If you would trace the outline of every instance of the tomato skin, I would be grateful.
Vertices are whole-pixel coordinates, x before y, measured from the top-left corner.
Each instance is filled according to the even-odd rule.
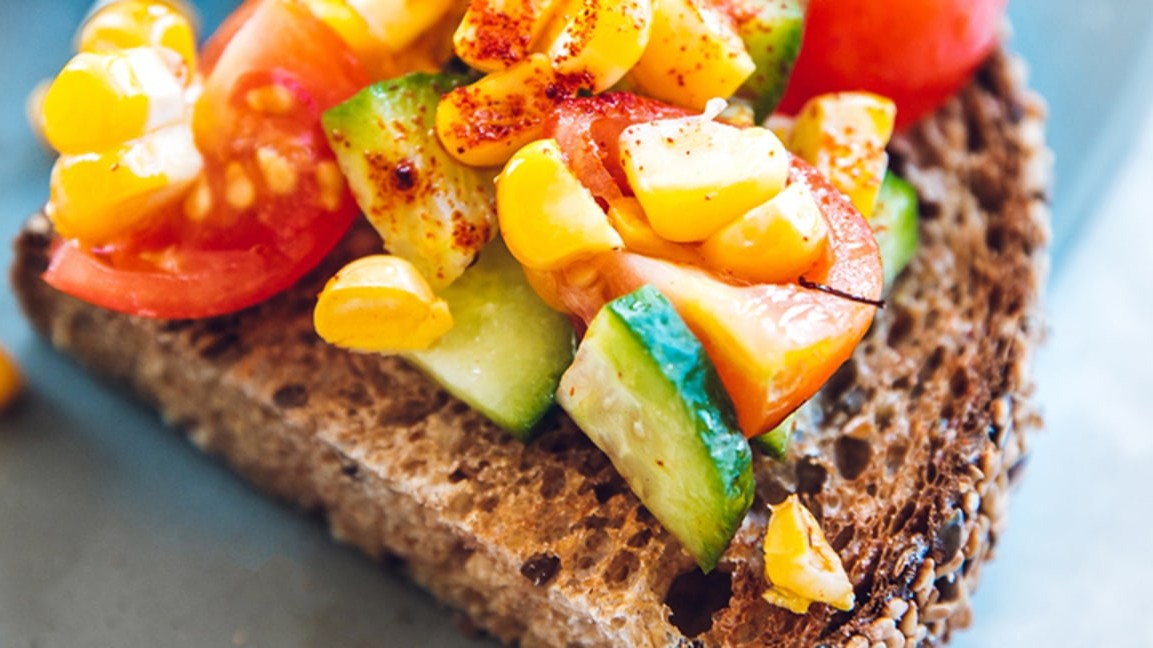
[[[588,266],[561,274],[560,296],[566,308],[587,323],[606,302],[650,283],[667,296],[704,346],[734,402],[741,428],[749,438],[770,430],[817,391],[850,355],[871,325],[877,306],[795,284],[733,284],[702,269],[628,252],[612,252],[590,259]],[[803,275],[806,280],[870,300],[880,299],[882,284],[882,268],[879,251],[868,224],[841,193],[835,190],[818,171],[794,157],[789,181],[804,183],[818,200],[831,233],[825,259]],[[578,280],[591,272],[597,277],[597,281]]]
[[[259,303],[295,283],[336,245],[360,212],[347,188],[326,182],[321,165],[336,166],[319,121],[322,111],[356,93],[369,80],[344,43],[297,0],[251,0],[228,23],[227,38],[221,40],[192,121],[198,146],[206,162],[202,180],[212,198],[210,210],[196,219],[185,215],[183,200],[163,207],[149,228],[107,246],[91,250],[75,241],[57,241],[44,280],[58,289],[99,306],[131,314],[159,318],[202,318],[226,313]],[[285,87],[296,101],[292,109],[271,115],[254,111],[246,99],[251,89],[272,86]],[[288,165],[295,179],[292,192],[274,191],[262,173],[256,151],[271,152]],[[250,205],[237,207],[228,199],[229,169],[241,169],[252,184],[254,199]]]
[[[936,109],[965,84],[975,69],[996,45],[1007,0],[892,0],[872,2],[850,2],[846,0],[810,0],[803,45],[781,108],[786,113],[796,113],[807,99],[825,92],[866,90],[890,97],[898,105],[897,128],[906,127]]]
[[[631,194],[623,169],[619,162],[619,136],[624,129],[633,124],[668,118],[684,117],[695,113],[686,109],[629,93],[607,93],[594,97],[580,97],[566,100],[559,104],[547,122],[544,136],[556,139],[566,157],[566,162],[581,181],[598,198],[606,202]]]

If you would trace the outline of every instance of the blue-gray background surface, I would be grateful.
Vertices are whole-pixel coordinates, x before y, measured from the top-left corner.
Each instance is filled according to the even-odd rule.
[[[479,645],[458,635],[450,614],[396,576],[330,541],[318,523],[268,501],[162,427],[155,416],[95,382],[32,336],[6,286],[0,289],[0,342],[18,357],[30,385],[22,406],[0,420],[0,647]],[[1149,601],[1153,432],[1149,409],[1153,269],[1153,109],[1153,3],[1129,1],[1012,0],[1013,46],[1029,59],[1034,86],[1047,97],[1051,110],[1049,137],[1056,156],[1054,272],[1049,299],[1050,341],[1038,359],[1039,395],[1050,429],[1035,440],[1028,474],[1012,505],[1010,526],[974,600],[976,624],[956,641],[961,646],[1110,645],[1153,646]],[[67,60],[72,33],[89,6],[78,0],[3,0],[0,4],[0,242],[13,239],[23,219],[44,201],[50,158],[33,140],[24,123],[24,98],[37,81],[53,74]],[[233,3],[209,1],[198,3],[206,24],[216,24]],[[0,267],[8,268],[12,252],[0,245]]]

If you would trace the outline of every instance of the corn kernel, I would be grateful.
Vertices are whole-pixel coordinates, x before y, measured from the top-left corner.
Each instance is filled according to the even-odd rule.
[[[773,197],[785,186],[789,165],[788,155],[782,143],[768,130],[761,128],[740,129],[713,121],[705,117],[689,117],[634,124],[620,134],[621,165],[656,234],[673,242],[699,242],[749,210]]]
[[[569,0],[563,4],[557,20],[556,33],[549,40],[548,53],[554,68],[560,74],[580,75],[586,78],[585,87],[594,92],[601,92],[613,86],[638,62],[649,40],[653,9],[651,0]]]
[[[475,83],[449,92],[438,104],[436,119],[437,134],[446,151],[465,164],[476,166],[495,166],[505,163],[519,148],[542,136],[545,119],[556,101],[575,90],[566,88],[553,70],[548,58],[542,54],[534,54],[505,70],[491,73]]]
[[[3,347],[0,347],[0,412],[4,411],[16,401],[23,389],[23,381],[20,370],[16,362]]]
[[[156,49],[149,48],[136,48],[120,52],[104,54],[82,53],[72,59],[52,83],[43,100],[43,122],[45,135],[51,145],[63,154],[78,154],[104,151],[157,129],[184,120],[188,111],[183,87]]]
[[[812,164],[829,178],[832,184],[848,196],[856,208],[866,217],[871,216],[888,164],[886,147],[893,133],[896,111],[892,100],[873,94],[857,92],[822,95],[809,100],[799,113],[793,127],[790,143],[790,148],[795,154]]]
[[[608,213],[609,221],[620,236],[629,251],[657,258],[693,265],[701,265],[701,259],[694,247],[669,241],[659,236],[651,227],[638,199],[630,197],[624,197],[610,202]]]
[[[853,589],[838,555],[833,550],[816,520],[794,494],[778,505],[773,506],[764,542],[765,577],[772,583],[763,596],[769,602],[799,614],[805,613],[812,602],[823,602],[843,611],[851,610],[854,605]]]
[[[162,204],[182,196],[204,168],[188,126],[172,126],[102,153],[61,156],[54,165],[51,181],[51,198],[47,212],[61,236],[77,239],[89,246],[104,244],[140,227]]]
[[[542,270],[560,269],[584,256],[623,247],[623,241],[609,223],[606,215],[593,196],[566,166],[556,140],[548,139],[534,142],[517,152],[497,179],[497,207],[501,228],[508,250],[526,267]]]
[[[506,68],[522,60],[528,56],[554,13],[554,9],[563,0],[472,0],[453,36],[454,49],[459,58],[475,69],[485,72],[492,72]]]
[[[106,53],[137,47],[161,47],[176,53],[180,58],[187,71],[195,70],[197,63],[197,39],[190,15],[184,13],[190,8],[183,3],[178,3],[149,0],[121,0],[109,3],[99,9],[86,21],[77,37],[77,50],[81,52]]]
[[[802,184],[796,183],[789,186],[771,200],[756,207],[712,235],[701,244],[700,251],[708,267],[751,281],[761,283],[781,283],[796,279],[821,259],[827,247],[828,227],[812,194]]]
[[[334,345],[358,351],[395,352],[427,349],[452,328],[453,322],[447,303],[436,297],[428,283],[412,264],[398,257],[386,255],[375,255],[356,260],[347,265],[330,280],[322,291],[314,311],[314,325],[321,338]]]
[[[710,98],[729,98],[755,70],[755,65],[730,19],[717,9],[696,0],[655,0],[649,44],[629,76],[645,93],[659,99],[694,109],[703,109]]]
[[[345,0],[306,0],[305,3],[313,14],[336,32],[353,51],[361,61],[374,61],[386,55],[388,49],[368,25],[364,15]]]
[[[360,14],[377,40],[382,43],[390,50],[396,52],[404,51],[425,32],[432,28],[456,6],[455,0],[346,0],[348,5]]]

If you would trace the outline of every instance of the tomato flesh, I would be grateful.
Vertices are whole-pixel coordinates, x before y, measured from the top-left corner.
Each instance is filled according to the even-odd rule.
[[[734,283],[697,267],[626,251],[604,253],[537,280],[553,300],[583,323],[589,322],[606,302],[651,283],[667,296],[703,343],[734,402],[742,430],[751,437],[771,429],[818,390],[852,353],[872,322],[877,306],[795,283],[771,284]],[[630,193],[618,162],[619,133],[632,124],[687,115],[685,110],[655,101],[622,94],[562,102],[549,124],[549,134],[558,140],[574,173],[597,196],[605,201]],[[790,170],[790,183],[803,183],[817,199],[830,233],[824,258],[802,276],[808,281],[866,300],[880,299],[883,277],[879,251],[869,225],[848,199],[812,167],[794,156]]]
[[[734,402],[742,430],[749,437],[769,431],[816,392],[849,356],[868,330],[877,306],[795,283],[742,285],[730,283],[702,269],[628,252],[602,254],[590,262],[599,280],[595,282],[566,282],[560,289],[564,305],[587,323],[605,302],[650,283],[666,295],[702,342]],[[840,192],[836,191],[821,174],[795,157],[789,181],[803,183],[817,196],[830,231],[826,258],[803,276],[805,280],[867,300],[879,300],[882,284],[882,268],[878,248],[867,223]]]
[[[966,83],[973,71],[995,46],[1008,0],[891,0],[883,2],[849,2],[845,0],[811,0],[808,11],[803,46],[781,106],[783,112],[796,113],[807,99],[825,92],[866,90],[892,98],[898,106],[897,128],[908,126],[940,106]]]
[[[209,198],[206,212],[189,218],[183,200],[164,206],[147,230],[94,250],[73,241],[58,241],[44,278],[52,286],[96,305],[136,315],[166,318],[206,317],[231,312],[257,303],[287,288],[320,262],[349,228],[359,211],[339,176],[325,173],[336,168],[319,121],[322,111],[354,94],[369,80],[346,45],[302,4],[293,0],[266,0],[245,4],[240,19],[229,20],[229,35],[215,54],[192,120],[197,144],[206,162],[202,180]],[[275,111],[254,109],[250,91],[263,90],[292,99]],[[278,179],[270,179],[260,158],[275,160]],[[239,176],[251,191],[234,191]]]
[[[606,202],[631,194],[624,171],[619,162],[619,136],[624,129],[633,124],[694,114],[689,110],[629,93],[608,93],[594,97],[583,97],[566,100],[558,106],[546,124],[545,137],[555,138],[566,156],[566,162],[581,181],[596,197]]]

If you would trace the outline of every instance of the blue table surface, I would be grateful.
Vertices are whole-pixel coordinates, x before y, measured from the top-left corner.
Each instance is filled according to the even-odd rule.
[[[149,646],[478,645],[460,635],[448,614],[426,595],[330,540],[319,524],[267,500],[163,427],[154,415],[98,383],[36,338],[19,315],[11,291],[0,287],[0,341],[24,367],[30,385],[22,404],[0,422],[0,646]],[[1153,623],[1145,610],[1150,522],[1146,470],[1153,457],[1153,433],[1143,406],[1153,388],[1148,372],[1153,244],[1153,110],[1153,3],[1107,0],[1096,3],[1050,0],[1012,1],[1013,47],[1030,61],[1033,83],[1050,104],[1049,140],[1056,154],[1053,265],[1047,312],[1052,335],[1037,361],[1038,398],[1050,425],[1034,442],[1029,472],[1012,506],[1009,528],[975,598],[975,626],[957,637],[957,645],[1153,645]],[[23,98],[38,81],[51,75],[68,59],[72,34],[89,5],[78,0],[8,0],[0,9],[0,240],[10,240],[46,197],[50,156],[35,143],[26,126]],[[234,3],[210,1],[196,3],[206,24],[216,24]],[[0,246],[0,267],[9,267],[12,252]]]

